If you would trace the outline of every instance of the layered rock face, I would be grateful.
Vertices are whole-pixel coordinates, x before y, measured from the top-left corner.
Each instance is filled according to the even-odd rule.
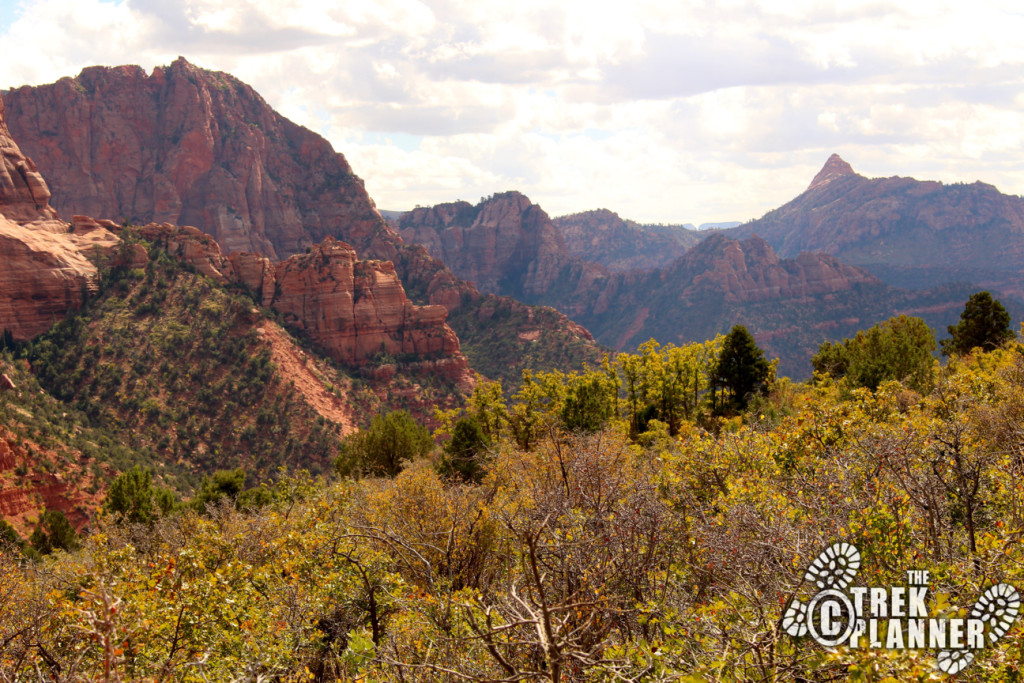
[[[195,228],[173,226],[169,224],[150,224],[139,229],[142,236],[218,282],[243,284],[256,294],[263,305],[282,313],[287,321],[304,329],[317,344],[336,360],[356,366],[386,356],[432,364],[431,368],[450,378],[459,379],[469,371],[467,361],[461,353],[457,336],[446,323],[447,309],[438,305],[416,306],[407,297],[392,263],[387,261],[359,261],[353,247],[329,237],[306,254],[296,255],[275,264],[261,254],[234,252],[225,257],[215,240]]]
[[[683,254],[686,249],[696,244],[705,236],[679,226],[674,230],[659,233],[648,230],[635,221],[626,220],[606,208],[554,218],[551,222],[563,236],[569,253],[576,258],[601,264],[613,272],[636,270],[650,270],[665,266]]]
[[[86,68],[76,79],[65,78],[51,85],[18,88],[8,92],[8,117],[12,132],[54,188],[52,204],[66,221],[75,213],[139,224],[151,222],[195,225],[214,236],[226,251],[258,252],[276,260],[298,253],[329,236],[347,240],[365,253],[390,259],[395,247],[388,240],[384,223],[348,162],[321,137],[275,113],[255,91],[228,74],[203,70],[180,58],[168,67],[157,68],[150,74],[136,66]]]
[[[70,233],[67,225],[56,219],[56,214],[48,203],[50,191],[31,160],[23,154],[11,136],[5,121],[4,101],[0,97],[0,264],[0,331],[8,330],[16,340],[28,339],[45,330],[72,310],[79,308],[88,292],[95,290],[97,270],[85,255],[94,248],[105,249],[116,243],[118,239],[98,223],[77,233]]]
[[[417,208],[400,218],[400,234],[405,242],[422,244],[434,258],[442,260],[458,277],[472,281],[481,291],[521,297],[528,301],[540,300],[558,279],[561,271],[572,259],[562,236],[542,209],[519,192],[508,192],[493,196],[475,207],[465,202],[448,203],[428,208]]]
[[[1024,296],[1019,272],[1024,268],[1024,199],[999,193],[997,189],[983,183],[944,185],[938,182],[899,177],[870,179],[857,174],[850,165],[837,155],[832,155],[804,193],[785,205],[730,232],[733,236],[761,235],[783,256],[792,256],[802,251],[822,251],[833,255],[848,263],[864,267],[891,285],[926,287],[953,281],[968,281]]]
[[[4,100],[0,96],[0,213],[12,221],[27,222],[56,218],[56,212],[49,206],[50,190],[32,160],[25,156],[13,139],[6,123]]]
[[[416,306],[408,300],[392,263],[385,261],[358,261],[354,250],[346,244],[328,238],[306,255],[294,256],[276,265],[274,276],[276,292],[271,305],[288,319],[300,322],[311,335],[338,360],[353,363],[362,362],[380,354],[395,356],[410,355],[423,359],[459,356],[459,342],[454,332],[445,324],[447,309],[439,305]]]

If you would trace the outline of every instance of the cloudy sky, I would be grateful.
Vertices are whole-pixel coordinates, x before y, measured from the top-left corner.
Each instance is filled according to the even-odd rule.
[[[1024,194],[1024,9],[1018,2],[884,0],[875,2],[623,0],[343,0],[320,3],[303,0],[0,0],[0,88],[51,82],[89,65],[139,64],[149,69],[182,55],[202,67],[230,72],[254,86],[278,111],[325,136],[348,158],[381,209],[402,209],[518,188],[553,215],[604,207],[641,222],[699,222],[754,219],[802,191],[832,151],[840,154],[865,176],[907,175],[950,182],[984,180],[1011,194]]]

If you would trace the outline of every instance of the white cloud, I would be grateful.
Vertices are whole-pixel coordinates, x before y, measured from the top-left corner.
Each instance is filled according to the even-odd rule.
[[[953,0],[866,1],[845,3],[696,0],[607,1],[347,0],[338,3],[297,0],[41,0],[18,6],[16,16],[0,17],[0,87],[50,82],[92,64],[167,64],[180,54],[203,67],[228,71],[254,86],[280,112],[325,135],[351,161],[380,207],[396,209],[519,188],[553,214],[603,206],[640,220],[698,222],[756,217],[800,192],[831,152],[837,151],[866,175],[904,174],[950,181],[984,179],[1011,193],[1024,192],[1024,18],[1014,2]]]

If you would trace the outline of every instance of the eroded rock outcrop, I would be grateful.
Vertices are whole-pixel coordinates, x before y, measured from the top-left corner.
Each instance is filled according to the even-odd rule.
[[[294,256],[276,265],[274,274],[275,290],[271,305],[288,319],[299,324],[336,359],[350,363],[359,363],[379,355],[412,356],[422,359],[459,356],[459,343],[455,334],[445,323],[448,311],[441,305],[416,306],[408,300],[392,263],[387,261],[359,261],[354,250],[347,244],[328,238],[305,255]]]
[[[388,261],[359,260],[353,247],[329,237],[306,253],[275,263],[259,254],[236,251],[225,257],[213,238],[195,228],[160,224],[150,224],[138,229],[140,235],[214,280],[223,283],[241,283],[257,295],[262,304],[283,314],[286,321],[304,329],[315,342],[336,360],[354,365],[385,357],[428,364],[423,367],[452,379],[466,379],[469,364],[461,353],[457,336],[446,323],[448,311],[441,305],[416,306],[408,299],[392,263]]]
[[[7,128],[3,101],[0,97],[0,265],[0,331],[8,330],[16,340],[28,339],[45,330],[72,310],[79,308],[90,291],[95,291],[97,268],[85,255],[96,248],[102,250],[116,243],[118,239],[100,224],[91,225],[73,233],[69,226],[56,218],[56,213],[48,204],[50,193],[46,183],[31,160],[23,154]]]
[[[152,222],[198,226],[215,237],[226,252],[245,251],[261,253],[276,260],[299,253],[330,235],[356,245],[361,253],[390,258],[394,246],[386,241],[387,229],[360,181],[342,155],[334,151],[325,139],[277,114],[251,87],[224,73],[204,70],[180,58],[168,67],[156,67],[150,75],[138,66],[86,67],[77,78],[64,78],[54,84],[13,89],[8,95],[8,117],[13,133],[53,186],[52,204],[64,219],[80,214],[140,224]]]

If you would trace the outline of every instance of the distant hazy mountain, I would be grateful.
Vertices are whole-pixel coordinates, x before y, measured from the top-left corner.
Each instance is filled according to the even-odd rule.
[[[821,253],[800,253],[794,258],[780,258],[766,241],[756,237],[736,241],[720,231],[707,231],[700,242],[658,269],[616,271],[604,264],[636,262],[645,232],[607,211],[589,212],[552,221],[543,210],[517,191],[496,195],[474,206],[462,201],[414,210],[401,217],[401,233],[404,240],[423,244],[434,257],[443,260],[460,277],[475,281],[482,290],[509,295],[530,303],[551,305],[589,328],[601,342],[618,349],[631,349],[652,337],[664,343],[702,340],[728,330],[735,323],[744,323],[771,354],[781,358],[780,372],[800,378],[810,373],[809,359],[822,341],[842,338],[898,313],[920,313],[935,327],[954,322],[970,288],[953,286],[913,293],[888,286],[863,270]],[[625,244],[623,258],[617,257],[616,244]],[[579,247],[579,240],[589,240],[589,248]],[[568,246],[576,240],[576,252]]]
[[[569,253],[578,258],[599,263],[612,271],[648,270],[664,266],[679,256],[702,239],[691,226],[663,225],[643,225],[631,220],[624,219],[607,209],[600,209],[554,218],[551,223],[563,234]]]
[[[728,232],[735,237],[757,234],[769,242],[783,257],[803,251],[822,251],[870,271],[892,286],[927,287],[953,281],[965,281],[1018,296],[1024,295],[1024,199],[1000,193],[994,186],[983,183],[945,185],[938,182],[899,177],[869,179],[858,174],[837,155],[832,155],[805,192],[780,208]]]
[[[701,231],[721,229],[726,229],[736,227],[742,224],[740,221],[725,221],[727,222],[707,223],[702,223],[697,229]]]

